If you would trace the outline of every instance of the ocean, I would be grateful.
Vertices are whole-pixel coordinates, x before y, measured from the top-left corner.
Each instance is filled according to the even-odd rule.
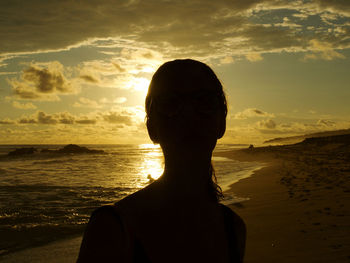
[[[35,147],[39,152],[43,149],[56,150],[61,148],[65,145],[0,145],[0,256],[29,247],[41,245],[60,239],[81,235],[93,210],[102,205],[113,203],[134,192],[146,186],[153,180],[161,176],[163,169],[163,159],[161,149],[153,144],[143,144],[141,145],[80,145],[97,150],[102,150],[106,153],[71,154],[35,153],[31,155],[13,156],[7,156],[7,153],[21,147]],[[213,161],[219,185],[225,192],[231,184],[251,175],[253,171],[262,167],[262,163],[244,162],[214,156]],[[213,154],[248,146],[236,145],[218,144]],[[222,202],[226,204],[241,201],[242,197],[227,194]]]

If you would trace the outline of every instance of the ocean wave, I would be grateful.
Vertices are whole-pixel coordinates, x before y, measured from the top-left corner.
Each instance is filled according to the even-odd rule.
[[[147,176],[161,174],[163,161],[161,149],[145,148],[141,149],[137,146],[123,146],[93,146],[93,148],[100,149],[108,153],[103,155],[92,154],[80,155],[66,155],[36,154],[16,158],[2,157],[0,172],[0,237],[0,250],[10,251],[36,242],[46,242],[56,238],[62,238],[82,231],[93,210],[100,206],[113,203],[149,184]],[[230,184],[240,175],[240,171],[254,168],[254,165],[228,159],[214,158],[214,163],[219,182]],[[62,146],[32,146],[41,149],[57,149]],[[220,148],[225,151],[225,146]]]
[[[51,155],[50,159],[52,160],[43,161],[45,160],[41,161],[36,161],[32,163],[35,165],[48,165],[53,164],[55,165],[63,163],[71,163],[76,161],[77,160],[72,158],[62,159],[51,159],[52,157]]]
[[[100,206],[114,203],[137,189],[132,188],[114,187],[116,188],[94,187],[89,187],[83,186],[74,188],[62,186],[49,186],[40,184],[34,185],[22,185],[0,186],[0,236],[2,237],[0,243],[0,249],[8,252],[24,248],[29,245],[44,243],[79,233],[80,235],[93,210]]]
[[[22,226],[17,226],[9,228],[0,227],[0,234],[2,238],[0,240],[0,247],[1,255],[3,255],[19,250],[48,243],[53,241],[72,236],[81,235],[85,226],[81,224],[80,225],[72,224],[63,224],[59,225],[55,224],[29,224]]]

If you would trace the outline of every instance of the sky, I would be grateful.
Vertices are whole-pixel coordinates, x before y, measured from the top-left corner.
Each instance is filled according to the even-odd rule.
[[[215,71],[222,83],[228,99],[229,108],[226,134],[218,143],[245,143],[259,144],[271,138],[291,136],[317,132],[350,128],[350,0],[190,0],[149,0],[145,1],[131,0],[91,0],[87,1],[65,0],[35,1],[1,0],[0,8],[0,144],[95,144],[151,143],[144,122],[144,101],[150,79],[158,67],[164,62],[179,58],[191,58],[205,62]]]

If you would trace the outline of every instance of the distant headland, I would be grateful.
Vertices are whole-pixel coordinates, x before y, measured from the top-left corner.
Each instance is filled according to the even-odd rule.
[[[328,137],[330,137],[340,135],[345,135],[350,134],[350,129],[344,129],[342,130],[329,131],[314,133],[306,134],[297,136],[285,137],[276,138],[264,141],[264,144],[277,144],[281,145],[286,144],[291,144],[300,142],[308,138]]]

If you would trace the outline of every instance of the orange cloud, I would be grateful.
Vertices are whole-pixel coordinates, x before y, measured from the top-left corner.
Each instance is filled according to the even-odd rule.
[[[308,60],[313,59],[311,60],[320,59],[327,60],[340,59],[344,59],[345,57],[344,55],[336,51],[333,47],[331,43],[324,42],[320,42],[320,41],[316,39],[313,39],[309,41],[309,45],[310,45],[309,49],[312,53],[311,54],[307,54],[304,56],[304,60]]]
[[[21,103],[17,101],[13,101],[12,104],[13,107],[20,109],[36,109],[37,107],[33,104],[29,102],[27,103]]]
[[[0,126],[1,124],[6,125],[15,124],[15,122],[14,121],[7,118],[7,119],[0,120]]]
[[[234,119],[245,119],[255,117],[274,117],[274,114],[265,112],[255,108],[248,108],[243,111],[239,112],[234,115]]]
[[[78,92],[78,87],[73,86],[73,85],[70,81],[65,78],[63,71],[63,65],[56,61],[52,61],[43,67],[39,65],[32,64],[27,68],[24,69],[21,75],[20,80],[16,79],[9,79],[8,82],[11,85],[14,96],[21,99],[38,100],[59,100],[56,94],[70,94]]]

